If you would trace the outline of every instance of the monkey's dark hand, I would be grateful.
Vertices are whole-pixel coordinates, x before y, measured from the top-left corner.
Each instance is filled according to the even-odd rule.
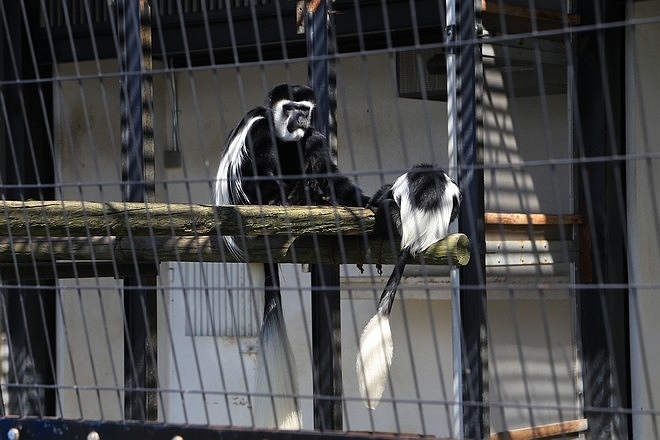
[[[369,200],[366,206],[374,212],[375,216],[375,233],[379,236],[385,238],[391,238],[401,236],[401,225],[400,208],[393,196],[392,189],[392,185],[388,184],[379,189]]]
[[[326,199],[325,192],[320,187],[317,180],[311,179],[305,179],[297,181],[287,195],[287,202],[290,204],[300,204],[300,201],[305,201],[304,203],[308,205],[326,205],[330,203]]]

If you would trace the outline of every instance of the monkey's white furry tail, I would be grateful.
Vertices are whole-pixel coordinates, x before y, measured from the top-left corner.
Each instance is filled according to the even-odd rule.
[[[366,406],[371,409],[375,409],[381,398],[387,384],[388,376],[393,356],[393,342],[388,313],[376,313],[366,325],[361,335],[356,362],[356,369],[360,394]]]
[[[255,390],[258,395],[252,398],[253,413],[256,427],[289,430],[298,430],[302,427],[300,410],[297,399],[298,392],[297,387],[295,361],[288,338],[278,291],[273,307],[266,311],[260,333],[260,344],[257,362]]]

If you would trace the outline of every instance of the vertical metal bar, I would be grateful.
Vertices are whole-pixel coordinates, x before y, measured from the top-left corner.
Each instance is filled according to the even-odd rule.
[[[151,73],[152,69],[152,46],[151,11],[150,0],[139,0],[140,10],[139,9],[140,26],[140,45],[142,54],[141,87],[141,96],[142,146],[142,151],[144,167],[143,175],[144,195],[146,201],[151,202],[155,201],[155,151],[154,134],[153,111],[153,77]]]
[[[629,258],[628,265],[629,301],[628,307],[630,355],[630,406],[632,410],[630,429],[633,433],[642,433],[646,417],[642,412],[645,405],[645,397],[644,384],[648,377],[649,365],[645,362],[644,343],[644,334],[641,327],[640,292],[637,287],[640,281],[639,270],[634,258]],[[636,69],[639,64],[637,49],[637,29],[634,25],[625,29],[625,103],[626,115],[623,127],[634,127],[640,115],[636,103],[639,85]],[[636,188],[632,185],[626,185],[626,198],[628,249],[628,255],[639,255],[640,247],[644,245],[645,236],[641,234],[638,214],[640,210]],[[641,144],[634,129],[625,131],[625,153],[635,155],[642,151]],[[632,176],[636,171],[638,165],[636,161],[626,161],[626,174]],[[634,3],[630,2],[627,5],[626,17],[634,17]],[[655,437],[659,436],[657,425],[654,425],[655,430],[651,431]]]
[[[55,351],[55,292],[51,289],[42,288],[38,290],[22,289],[20,287],[7,289],[4,295],[7,300],[3,307],[7,311],[6,316],[8,321],[6,329],[10,359],[9,380],[12,384],[7,386],[9,397],[5,415],[36,416],[42,417],[55,415],[55,391],[48,388],[55,383],[54,371],[51,356]],[[20,281],[8,285],[22,285],[28,287],[26,281]]]
[[[340,399],[342,395],[341,351],[340,297],[339,284],[339,267],[335,265],[312,265],[312,319],[314,402],[314,425],[317,430],[342,430],[342,403]]]
[[[155,393],[149,390],[155,388],[157,374],[155,358],[156,352],[156,322],[155,291],[153,287],[156,281],[155,271],[150,273],[143,273],[126,276],[124,280],[124,310],[127,333],[125,337],[124,362],[125,373],[124,378],[125,396],[124,401],[124,415],[126,419],[144,421],[157,419],[157,402]]]
[[[452,317],[461,321],[454,324],[454,331],[460,330],[460,339],[454,334],[454,356],[461,355],[460,360],[455,360],[455,368],[460,368],[460,377],[455,376],[455,385],[460,385],[462,407],[454,413],[462,419],[462,426],[453,428],[458,437],[483,438],[489,433],[489,413],[485,398],[488,394],[488,379],[486,294],[484,270],[485,262],[483,250],[485,246],[483,218],[484,214],[482,155],[483,146],[478,137],[478,128],[481,79],[480,48],[477,42],[477,28],[480,24],[480,2],[472,0],[446,0],[446,35],[449,48],[447,52],[448,86],[449,145],[450,159],[458,163],[458,175],[464,201],[459,220],[459,230],[468,234],[471,240],[471,259],[469,264],[451,277],[462,287],[459,295],[455,290],[453,296]]]
[[[312,268],[312,327],[314,391],[314,420],[315,428],[321,430],[342,430],[342,404],[341,343],[339,272],[338,266],[315,264]],[[325,0],[321,0],[314,10],[307,10],[306,18],[307,40],[307,51],[310,58],[308,69],[310,86],[315,90],[317,102],[316,107],[315,128],[327,136],[330,110],[328,80],[328,6]]]
[[[118,0],[117,5],[119,35],[121,47],[121,59],[123,72],[120,95],[123,196],[125,201],[143,202],[154,198],[153,181],[153,162],[154,156],[152,119],[151,114],[153,98],[151,79],[147,72],[151,67],[150,54],[151,37],[150,32],[150,9],[147,1]],[[126,319],[125,354],[125,385],[124,413],[127,420],[154,420],[158,417],[155,394],[147,390],[155,388],[157,382],[155,333],[156,329],[156,272],[141,273],[136,263],[135,272],[124,277],[124,311]]]
[[[447,84],[447,99],[448,159],[448,167],[450,176],[459,182],[458,159],[457,153],[458,143],[456,128],[458,115],[456,109],[457,95],[456,72],[456,49],[453,45],[456,41],[456,0],[446,0],[445,29],[445,41],[448,45],[446,52]],[[450,268],[451,292],[452,338],[453,368],[453,391],[457,403],[454,407],[453,416],[452,437],[457,438],[463,438],[463,420],[462,391],[463,385],[462,370],[462,363],[461,310],[460,270],[456,268]]]
[[[605,162],[600,160],[592,163],[588,161],[578,164],[579,207],[587,222],[590,244],[592,280],[599,288],[578,289],[576,294],[583,384],[584,416],[588,419],[590,438],[628,438],[632,419],[627,414],[608,411],[607,408],[630,408],[630,353],[628,303],[630,290],[605,286],[611,285],[620,286],[628,283],[627,258],[629,251],[625,233],[627,227],[625,216],[627,208],[623,193],[625,165],[622,161]],[[625,124],[624,93],[625,28],[601,29],[575,36],[579,51],[573,50],[576,57],[575,95],[571,97],[574,107],[574,133],[578,158],[615,156],[625,154],[624,131]],[[577,12],[583,25],[593,25],[625,19],[625,3],[605,1],[589,5],[577,1]]]
[[[145,194],[144,187],[144,166],[142,116],[142,57],[140,31],[140,2],[125,0],[117,0],[117,6],[119,39],[121,48],[121,65],[123,73],[121,80],[121,93],[120,98],[122,162],[123,197],[125,201],[136,202],[144,201]]]
[[[47,199],[54,197],[54,190],[33,184],[52,183],[52,156],[46,140],[47,121],[41,115],[51,112],[50,108],[31,112],[29,121],[25,121],[26,112],[41,107],[38,92],[40,87],[48,89],[49,85],[29,84],[12,85],[11,81],[19,81],[39,76],[38,67],[29,62],[27,38],[30,30],[24,28],[20,2],[5,2],[0,8],[0,79],[9,83],[0,87],[0,113],[3,122],[0,126],[0,195],[6,200]],[[6,333],[9,353],[9,378],[7,406],[0,402],[1,415],[42,416],[54,416],[56,411],[55,370],[55,293],[49,283],[38,280],[36,284],[19,278],[17,282],[5,282],[2,291],[0,313],[2,330]],[[35,11],[38,6],[31,5],[31,12]],[[51,102],[46,100],[45,105],[52,108]],[[50,72],[45,66],[43,72]]]
[[[327,5],[324,0],[321,0],[313,11],[307,10],[307,53],[310,58],[308,65],[308,79],[310,86],[314,89],[316,96],[315,128],[326,136],[328,131],[329,109],[328,70],[328,31],[327,16],[328,14]]]
[[[27,157],[27,152],[24,148],[27,142],[21,113],[13,110],[20,108],[20,95],[23,89],[17,85],[3,85],[0,89],[0,109],[3,121],[0,126],[2,157],[0,161],[0,178],[4,184],[15,186],[1,189],[6,198],[25,200],[24,188],[19,184],[24,183],[25,158]],[[0,20],[2,35],[0,35],[0,54],[2,58],[2,64],[0,72],[1,79],[9,81],[19,80],[22,74],[22,66],[18,63],[22,58],[22,30],[19,3],[9,2],[2,9],[6,15],[7,29],[3,29],[3,21]]]

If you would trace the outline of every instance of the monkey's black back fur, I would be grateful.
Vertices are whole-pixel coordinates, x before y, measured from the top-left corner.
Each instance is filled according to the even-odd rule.
[[[420,164],[411,168],[406,174],[408,184],[410,192],[410,199],[414,208],[424,211],[430,211],[438,209],[443,199],[443,195],[447,186],[447,181],[440,177],[446,173],[441,169],[429,164]],[[402,235],[402,225],[399,202],[395,200],[392,188],[394,184],[386,184],[377,191],[370,199],[366,206],[375,213],[375,232],[378,236],[391,238],[393,234],[398,236]],[[450,222],[456,218],[460,209],[461,199],[460,195],[454,198]]]
[[[440,177],[446,172],[429,164],[421,164],[412,168],[407,174],[408,181],[412,198],[413,206],[424,211],[429,211],[438,209],[443,199],[443,195],[447,186],[447,181]],[[461,200],[455,197],[453,201],[452,213],[450,218],[450,222],[454,220],[458,214]]]

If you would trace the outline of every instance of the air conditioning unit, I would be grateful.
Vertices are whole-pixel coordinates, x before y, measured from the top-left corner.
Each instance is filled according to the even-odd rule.
[[[482,53],[482,62],[486,78],[491,77],[490,73],[501,75],[502,79],[498,84],[507,95],[516,97],[561,94],[567,93],[567,58],[564,43],[545,40],[516,40],[511,42],[492,44],[485,39],[481,45]],[[422,49],[397,53],[396,60],[399,97],[422,99],[421,98],[445,101],[447,96],[446,55],[442,49]],[[483,87],[489,87],[488,80]]]

